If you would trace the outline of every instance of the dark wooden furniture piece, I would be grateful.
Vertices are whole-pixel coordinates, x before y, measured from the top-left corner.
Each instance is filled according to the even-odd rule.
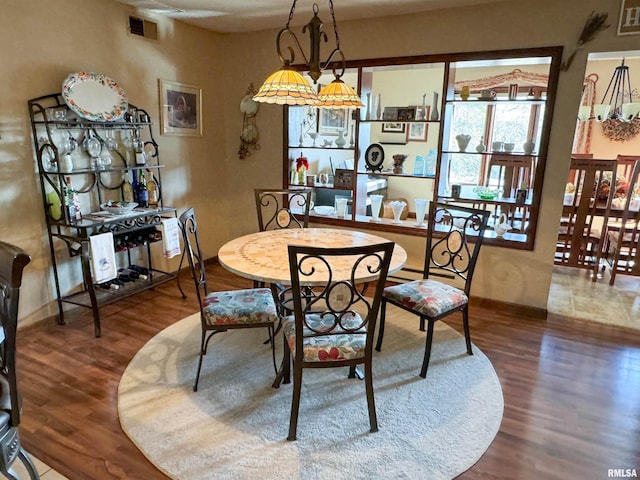
[[[613,228],[609,228],[607,232],[607,254],[611,260],[611,267],[609,284],[613,286],[617,274],[640,276],[640,227],[639,221],[640,197],[633,193],[640,188],[640,158],[634,162],[633,169],[626,178],[628,182],[627,194],[620,223]]]
[[[499,154],[494,153],[490,157],[488,163],[488,171],[486,183],[489,187],[492,177],[492,170],[497,168],[498,172],[497,177],[498,181],[497,185],[498,193],[502,198],[515,198],[518,189],[524,190],[528,197],[529,191],[535,177],[535,161],[538,159],[532,155]],[[513,227],[522,232],[526,231],[528,219],[529,209],[523,202],[516,201],[513,205],[502,204],[499,212],[496,212],[496,218],[503,212]]]
[[[415,198],[424,198],[434,201],[445,201],[450,194],[450,183],[478,186],[484,185],[488,162],[494,151],[471,148],[462,151],[455,146],[455,137],[472,126],[475,136],[469,145],[476,145],[481,140],[487,148],[495,141],[517,142],[512,152],[500,151],[503,157],[533,157],[534,165],[524,205],[506,206],[502,209],[525,217],[514,226],[520,231],[500,236],[491,234],[484,240],[485,244],[533,251],[539,216],[555,99],[562,58],[562,47],[534,48],[373,58],[347,61],[347,83],[358,87],[358,92],[366,106],[353,113],[319,109],[319,113],[304,106],[291,106],[285,109],[282,152],[282,187],[294,187],[295,157],[309,157],[309,172],[322,178],[313,187],[317,205],[331,205],[334,201],[319,201],[320,197],[332,192],[349,196],[352,203],[347,218],[311,213],[314,223],[416,236],[424,236],[424,228],[411,221]],[[386,179],[389,194],[400,192],[409,200],[409,220],[397,225],[385,217],[378,223],[371,219],[369,179],[373,176]],[[436,93],[429,101],[429,115],[425,117],[423,107],[415,108],[421,113],[410,119],[398,120],[398,107],[385,107],[378,113],[374,105],[387,102],[401,88],[408,98],[420,98],[426,91]],[[305,136],[310,132],[328,136],[345,128],[349,133],[349,143],[337,149],[328,138],[320,145]],[[330,179],[336,168],[352,170],[354,180],[348,187],[338,186]],[[406,154],[407,140],[416,160],[409,160],[402,171],[390,169],[393,156]],[[512,82],[519,84],[516,96],[509,96],[506,70],[524,74]],[[367,152],[383,153],[382,172],[373,167]],[[429,137],[427,142],[416,143],[418,139],[400,132],[422,131]],[[471,98],[461,98],[461,87],[474,82]],[[536,146],[530,154],[525,154],[524,142],[532,138]],[[489,88],[496,91],[496,97],[482,97],[481,91]],[[510,114],[518,111],[519,121],[510,126]],[[503,65],[500,70],[487,69],[486,63]],[[535,65],[535,75],[528,76],[527,65]],[[493,203],[485,202],[486,209],[495,208]]]
[[[278,318],[272,292],[267,288],[212,292],[209,291],[206,277],[204,259],[201,252],[194,209],[190,208],[179,216],[183,236],[184,246],[189,263],[200,310],[201,322],[201,339],[200,354],[195,381],[193,389],[197,391],[198,383],[204,355],[206,355],[209,342],[214,335],[229,330],[249,328],[267,328],[271,347],[274,368],[277,372],[275,357],[274,334],[274,326]]]
[[[508,198],[515,194],[515,190],[526,184],[525,190],[531,187],[533,181],[535,168],[534,162],[535,158],[531,155],[497,154],[493,153],[490,157],[488,163],[488,172],[486,185],[490,186],[490,181],[492,177],[492,169],[498,168],[498,183],[497,187],[502,197]]]
[[[376,350],[380,352],[384,334],[385,318],[387,303],[397,306],[420,317],[420,329],[424,330],[425,322],[428,322],[425,350],[420,376],[426,378],[435,322],[444,318],[457,311],[461,311],[468,355],[472,355],[468,316],[469,296],[474,270],[489,218],[489,211],[434,202],[430,205],[424,269],[422,279],[385,288],[382,299],[380,321]],[[432,277],[448,278],[464,282],[464,287],[460,289]]]
[[[11,466],[18,457],[24,465],[31,480],[36,480],[40,478],[30,457],[21,445],[18,428],[21,421],[21,404],[22,400],[18,388],[16,365],[16,344],[19,296],[22,279],[23,269],[31,260],[30,256],[16,246],[0,241],[0,398],[0,473],[10,480],[19,480]]]
[[[378,430],[374,398],[372,364],[374,334],[379,306],[389,267],[394,246],[393,241],[366,246],[339,248],[306,247],[290,245],[288,249],[294,307],[292,315],[283,318],[284,353],[282,379],[289,384],[291,355],[293,356],[294,374],[293,393],[288,440],[295,441],[304,368],[329,368],[350,366],[350,376],[355,376],[355,366],[364,364],[364,377],[371,433]],[[371,298],[364,297],[356,283],[357,271],[366,271],[377,276],[376,288]],[[349,280],[335,280],[331,263],[337,259],[347,259],[352,266]],[[312,298],[303,294],[311,276],[317,279],[320,273],[324,280],[321,285],[313,281],[315,294]]]
[[[555,264],[559,265],[584,268],[593,270],[593,282],[597,280],[599,270],[602,257],[607,225],[611,211],[615,190],[611,185],[615,185],[617,165],[616,160],[585,158],[571,158],[569,177],[575,191],[566,193],[562,218],[559,230],[555,256]]]

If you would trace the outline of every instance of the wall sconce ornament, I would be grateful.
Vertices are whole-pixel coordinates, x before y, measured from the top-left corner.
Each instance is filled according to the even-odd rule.
[[[255,120],[256,114],[260,105],[252,99],[256,92],[251,82],[240,103],[240,110],[243,115],[243,121],[240,139],[240,147],[238,153],[239,158],[243,159],[250,155],[250,149],[259,150],[260,146],[258,142],[259,135]]]

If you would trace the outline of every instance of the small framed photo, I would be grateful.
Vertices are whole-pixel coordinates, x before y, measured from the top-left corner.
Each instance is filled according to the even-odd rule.
[[[386,122],[382,124],[382,132],[389,133],[405,133],[406,125],[405,123],[399,122]]]
[[[406,140],[408,141],[427,142],[427,135],[428,127],[427,123],[410,123],[407,128],[406,135]]]
[[[412,121],[416,119],[416,107],[405,107],[403,108],[398,108],[397,120],[401,120]]]
[[[334,179],[334,188],[353,189],[353,184],[354,174],[353,170],[343,169],[336,169]]]
[[[202,136],[202,99],[200,87],[159,79],[159,95],[161,126],[161,134],[166,135],[189,136]]]
[[[383,111],[382,120],[397,120],[398,118],[398,108],[396,107],[385,107]]]
[[[349,115],[348,113],[349,109],[333,109],[321,108],[318,112],[318,120],[317,131],[322,135],[338,135],[342,131],[347,131]]]

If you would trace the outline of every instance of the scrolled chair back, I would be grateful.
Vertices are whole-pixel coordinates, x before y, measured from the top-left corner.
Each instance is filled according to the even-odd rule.
[[[293,298],[293,307],[297,331],[304,333],[295,337],[298,344],[297,352],[301,352],[304,339],[309,337],[346,334],[366,336],[366,348],[372,348],[372,337],[394,245],[393,241],[379,244],[359,247],[341,248],[329,248],[289,246],[289,253]],[[377,280],[373,297],[368,297],[363,294],[361,287],[363,283]],[[335,269],[350,265],[350,278],[335,279]],[[306,287],[313,287],[313,295],[306,294]]]
[[[188,259],[189,264],[194,282],[199,304],[202,305],[204,300],[209,292],[208,291],[204,260],[202,254],[200,245],[194,208],[189,208],[179,216],[179,221],[182,232],[185,252]]]
[[[431,275],[460,277],[465,283],[464,291],[468,295],[470,290],[471,280],[479,252],[487,227],[489,215],[488,211],[455,205],[433,202],[430,206],[429,218],[428,223],[431,234],[427,236],[427,241],[424,272],[425,279]]]
[[[299,189],[255,189],[254,192],[260,231],[293,228],[308,228],[309,214],[311,206],[311,195],[312,191],[309,187]]]

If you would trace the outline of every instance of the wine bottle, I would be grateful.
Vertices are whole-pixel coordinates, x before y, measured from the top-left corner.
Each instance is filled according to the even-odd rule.
[[[128,283],[132,281],[131,277],[127,274],[123,272],[119,272],[117,278],[119,280],[124,283]]]
[[[123,201],[131,203],[134,202],[134,194],[132,185],[129,180],[129,176],[127,171],[122,173],[122,177],[123,181],[121,186],[122,194]]]
[[[149,197],[149,193],[147,187],[146,181],[143,170],[140,170],[138,181],[137,190],[137,195],[136,199],[138,206],[143,208],[148,206]]]
[[[148,206],[156,208],[159,202],[159,196],[158,185],[152,174],[150,179],[147,181],[148,201]]]
[[[81,214],[80,207],[79,198],[76,192],[72,189],[71,182],[71,177],[67,176],[65,179],[66,186],[65,191],[65,206],[67,218],[69,222],[74,222],[81,219]]]
[[[118,269],[118,274],[126,275],[130,280],[130,281],[134,281],[139,279],[140,275],[139,273],[133,270],[131,270],[127,268],[120,268],[122,269]]]
[[[129,269],[135,271],[139,274],[139,278],[143,280],[147,280],[149,273],[149,269],[145,267],[138,265],[133,264],[128,266]]]
[[[120,288],[120,285],[117,284],[112,281],[108,281],[103,283],[98,284],[99,287],[106,290],[116,290]]]
[[[135,162],[137,166],[142,166],[146,164],[146,156],[144,150],[144,142],[139,138],[134,139]]]

